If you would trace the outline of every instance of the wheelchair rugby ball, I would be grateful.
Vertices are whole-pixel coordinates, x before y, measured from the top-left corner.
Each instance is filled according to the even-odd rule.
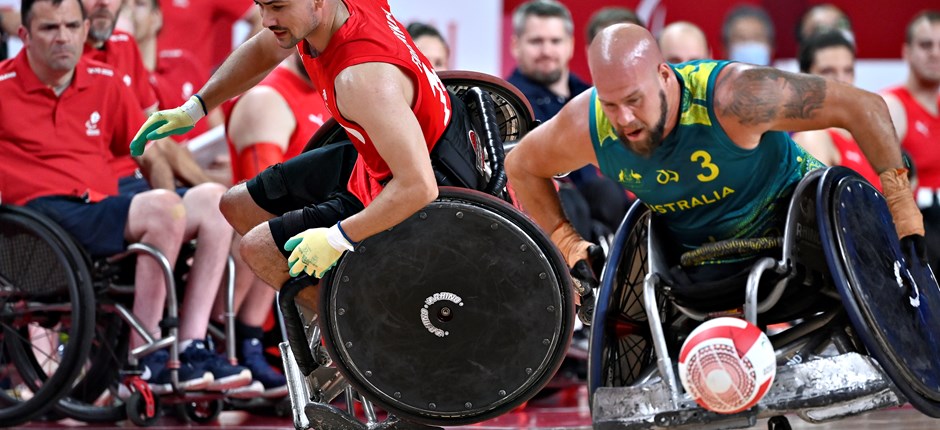
[[[776,359],[774,350],[767,336],[757,327],[742,319],[727,317],[720,317],[705,322],[693,330],[681,348],[679,359],[679,375],[683,387],[700,406],[710,411],[722,414],[734,414],[748,409],[757,404],[768,391],[775,377]]]

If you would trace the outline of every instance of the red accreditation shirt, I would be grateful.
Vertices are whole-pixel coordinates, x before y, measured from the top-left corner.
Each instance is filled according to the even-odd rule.
[[[870,163],[864,155],[854,138],[843,136],[842,133],[834,129],[828,129],[827,132],[840,155],[840,165],[853,169],[871,183],[878,191],[882,191],[880,179],[878,175]]]
[[[141,111],[157,106],[157,99],[155,93],[149,81],[150,74],[145,67],[135,40],[130,34],[115,30],[111,37],[106,41],[101,49],[97,49],[85,43],[83,56],[106,64],[117,71],[122,81],[132,89],[140,104]]]
[[[89,195],[94,201],[117,193],[117,177],[109,167],[109,159],[129,153],[129,143],[144,118],[136,99],[114,70],[105,64],[83,58],[78,62],[72,82],[59,97],[41,82],[29,66],[25,48],[14,58],[0,63],[0,133],[0,191],[4,203],[23,204],[35,198],[51,195]]]
[[[937,147],[940,142],[940,116],[935,116],[918,103],[905,87],[897,87],[885,91],[895,96],[903,105],[906,113],[907,129],[901,145],[909,154],[913,160],[916,170],[918,181],[918,189],[927,188],[934,192],[940,190],[940,152]],[[940,95],[938,95],[937,104],[940,109]]]
[[[150,82],[156,93],[159,109],[171,109],[179,106],[186,102],[197,91],[206,83],[208,74],[193,57],[192,53],[182,50],[163,50],[158,53],[156,68],[150,77]],[[192,130],[182,135],[172,137],[180,143],[197,136],[208,130],[208,122],[204,120],[197,122]]]
[[[310,83],[284,67],[277,67],[262,81],[257,85],[271,88],[281,95],[291,110],[296,121],[296,125],[291,135],[283,160],[291,158],[301,153],[309,140],[330,116],[320,97]],[[223,105],[226,121],[227,131],[231,114],[240,99],[236,99]],[[238,170],[239,163],[232,163],[234,183],[250,179],[246,174]],[[237,155],[231,138],[226,135],[231,158],[236,161]]]
[[[418,50],[404,28],[392,15],[386,0],[362,0],[354,2],[345,2],[350,14],[349,18],[333,35],[326,49],[314,56],[304,40],[297,45],[308,74],[320,92],[329,111],[346,130],[360,155],[350,179],[349,190],[367,206],[382,189],[380,183],[390,177],[391,173],[388,166],[378,153],[371,139],[362,127],[343,118],[336,107],[334,83],[336,76],[343,70],[354,65],[369,62],[381,62],[395,65],[409,75],[416,84],[416,94],[413,110],[422,129],[429,152],[442,135],[450,121],[452,110],[448,93],[427,59]]]
[[[252,0],[163,0],[160,5],[163,16],[163,27],[158,37],[158,46],[162,49],[184,49],[192,52],[205,70],[213,70],[232,50],[232,25],[245,15],[254,4]]]

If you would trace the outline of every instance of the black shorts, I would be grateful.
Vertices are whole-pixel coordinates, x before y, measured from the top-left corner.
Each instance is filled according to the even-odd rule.
[[[246,183],[247,190],[256,204],[264,210],[277,216],[268,223],[275,243],[286,258],[290,254],[282,248],[292,236],[311,228],[328,227],[361,211],[364,207],[358,198],[348,191],[347,184],[358,155],[352,143],[345,141],[302,153],[284,162],[271,166]]]
[[[125,251],[127,244],[124,236],[132,195],[110,196],[96,203],[87,202],[83,199],[71,196],[52,196],[42,197],[29,201],[25,206],[46,215],[68,232],[92,257],[108,257]]]
[[[358,154],[352,142],[344,141],[305,152],[291,159],[267,168],[245,184],[256,205],[277,216],[268,223],[275,243],[282,254],[288,257],[290,253],[284,250],[284,246],[291,237],[310,228],[329,227],[361,211],[364,207],[360,200],[348,190],[347,185]],[[477,188],[479,180],[476,176],[474,152],[469,140],[470,122],[467,111],[462,101],[450,93],[452,104],[452,120],[431,153],[432,165],[439,184]]]

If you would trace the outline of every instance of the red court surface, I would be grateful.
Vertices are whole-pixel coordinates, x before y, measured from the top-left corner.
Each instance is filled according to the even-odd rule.
[[[591,429],[590,413],[586,400],[586,390],[582,387],[529,403],[526,407],[495,419],[474,425],[452,428],[459,429],[495,430],[512,429]],[[909,430],[940,429],[940,421],[928,417],[908,406],[900,408],[887,409],[824,424],[813,424],[805,422],[794,416],[789,417],[793,429],[806,430],[865,430],[870,429],[885,430],[902,429]],[[172,417],[165,417],[149,429],[160,430],[190,429],[202,427],[250,430],[293,429],[292,419],[258,416],[239,411],[225,411],[216,423],[201,425],[187,423]],[[32,429],[63,428],[96,429],[135,428],[130,422],[122,422],[111,425],[91,425],[68,420],[56,422],[33,422],[23,427]],[[755,429],[767,429],[766,420],[760,420]]]

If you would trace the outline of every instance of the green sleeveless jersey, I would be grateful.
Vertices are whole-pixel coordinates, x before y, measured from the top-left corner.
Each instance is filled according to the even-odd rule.
[[[612,125],[603,112],[594,88],[589,110],[592,141],[601,171],[635,194],[658,217],[665,220],[665,225],[675,241],[682,246],[681,252],[697,248],[707,242],[738,238],[781,236],[789,200],[795,185],[808,171],[823,165],[804,151],[784,132],[771,131],[764,134],[756,148],[748,150],[734,144],[717,121],[713,106],[715,79],[728,61],[700,60],[672,66],[681,88],[678,125],[647,158],[636,154],[619,140]]]

